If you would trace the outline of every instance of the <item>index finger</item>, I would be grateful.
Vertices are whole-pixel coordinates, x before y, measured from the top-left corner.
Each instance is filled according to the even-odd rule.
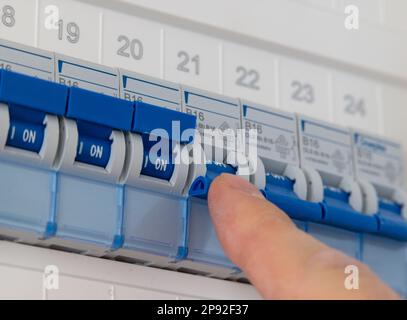
[[[360,262],[328,247],[297,228],[291,220],[285,213],[265,199],[255,186],[238,177],[224,174],[214,180],[208,194],[209,207],[218,237],[229,258],[245,272],[250,280],[265,298],[319,298],[323,299],[356,298],[397,298],[396,294],[379,280],[368,268]],[[344,285],[345,276],[344,271],[347,265],[354,265],[359,268],[360,282],[360,290],[347,290]]]

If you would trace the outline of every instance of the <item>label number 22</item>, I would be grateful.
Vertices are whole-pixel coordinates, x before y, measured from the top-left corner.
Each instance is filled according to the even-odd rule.
[[[260,90],[259,82],[260,80],[260,75],[258,71],[253,69],[248,69],[242,66],[238,66],[236,69],[236,72],[238,75],[236,82],[237,85],[240,86],[254,90]]]

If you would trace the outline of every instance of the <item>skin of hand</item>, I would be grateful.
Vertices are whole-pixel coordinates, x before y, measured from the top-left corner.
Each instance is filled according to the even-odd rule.
[[[222,174],[214,180],[210,188],[208,196],[209,209],[219,241],[230,259],[245,272],[247,277],[265,299],[399,299],[398,295],[388,287],[363,263],[325,245],[299,229],[284,212],[268,201],[263,196],[255,186],[239,177],[226,174]],[[359,271],[359,289],[349,290],[345,288],[345,268],[350,265],[357,266]]]

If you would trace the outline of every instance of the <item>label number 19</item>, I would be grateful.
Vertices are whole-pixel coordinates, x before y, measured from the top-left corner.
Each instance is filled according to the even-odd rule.
[[[59,41],[64,39],[64,34],[66,31],[66,38],[70,43],[75,44],[79,42],[80,36],[80,29],[78,25],[74,22],[70,22],[66,24],[66,28],[65,30],[65,25],[63,20],[62,19],[58,21],[58,37]]]

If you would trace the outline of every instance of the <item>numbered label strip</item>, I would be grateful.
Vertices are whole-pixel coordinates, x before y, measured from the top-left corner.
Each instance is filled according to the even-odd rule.
[[[117,97],[119,96],[119,78],[118,71],[112,68],[103,67],[103,66],[59,55],[56,55],[55,61],[56,65],[56,81],[62,84],[74,87],[79,87],[84,89]]]
[[[33,76],[46,80],[53,81],[54,79],[54,56],[53,54],[20,45],[6,41],[0,39],[0,68]]]
[[[350,132],[346,129],[303,117],[298,117],[298,125],[300,145],[301,163],[302,166],[312,168],[322,173],[330,174],[340,178],[346,176],[353,177],[352,151],[351,138]]]
[[[121,98],[130,101],[139,101],[170,109],[177,111],[181,111],[180,94],[180,89],[179,85],[150,77],[122,70],[121,71]]]
[[[243,125],[248,137],[248,130],[257,130],[257,146],[258,154],[261,158],[271,160],[277,161],[298,166],[299,162],[296,126],[296,119],[294,115],[287,113],[275,110],[243,101],[242,106]]]
[[[352,127],[372,131],[380,131],[382,127],[380,112],[382,100],[380,92],[385,87],[375,81],[346,72],[342,70],[324,67],[292,57],[279,55],[275,52],[259,49],[171,26],[132,15],[76,1],[52,0],[9,0],[0,2],[0,37],[6,39],[23,43],[109,66],[136,71],[140,73],[234,97],[240,97],[263,104],[274,106],[289,112],[296,112],[325,121],[334,120]],[[74,79],[66,79],[68,83],[76,84]]]
[[[356,132],[353,132],[353,141],[355,150],[354,154],[356,171],[358,178],[368,181],[378,186],[383,186],[392,190],[400,188],[403,184],[403,169],[401,145],[397,143],[380,138]]]
[[[240,122],[241,124],[240,105],[238,100],[231,99],[218,95],[194,89],[183,88],[183,110],[185,113],[194,115],[197,117],[198,129],[202,134],[205,129],[214,130],[218,129],[222,131],[230,129],[235,131],[241,127]]]
[[[202,134],[204,129],[235,130],[241,128],[241,117],[240,104],[238,100],[196,89],[186,87],[181,90],[180,85],[138,74],[99,65],[57,54],[36,49],[1,40],[0,45],[0,62],[3,69],[10,70],[48,80],[53,80],[55,71],[57,82],[67,85],[82,88],[112,96],[118,96],[121,92],[121,97],[129,101],[140,101],[178,111],[182,109],[185,113],[195,115],[198,121],[198,128]],[[352,176],[350,137],[347,130],[341,128],[300,117],[299,122],[301,161],[302,166],[310,166],[320,171],[337,176]],[[298,154],[295,147],[296,141],[292,115],[269,109],[262,106],[246,103],[243,108],[243,125],[246,130],[256,129],[258,134],[259,155],[264,158],[298,165]],[[354,142],[357,150],[356,155],[358,176],[378,184],[384,184],[391,187],[402,185],[400,172],[402,167],[400,145],[382,140],[367,143],[369,138],[364,135],[355,135]]]

